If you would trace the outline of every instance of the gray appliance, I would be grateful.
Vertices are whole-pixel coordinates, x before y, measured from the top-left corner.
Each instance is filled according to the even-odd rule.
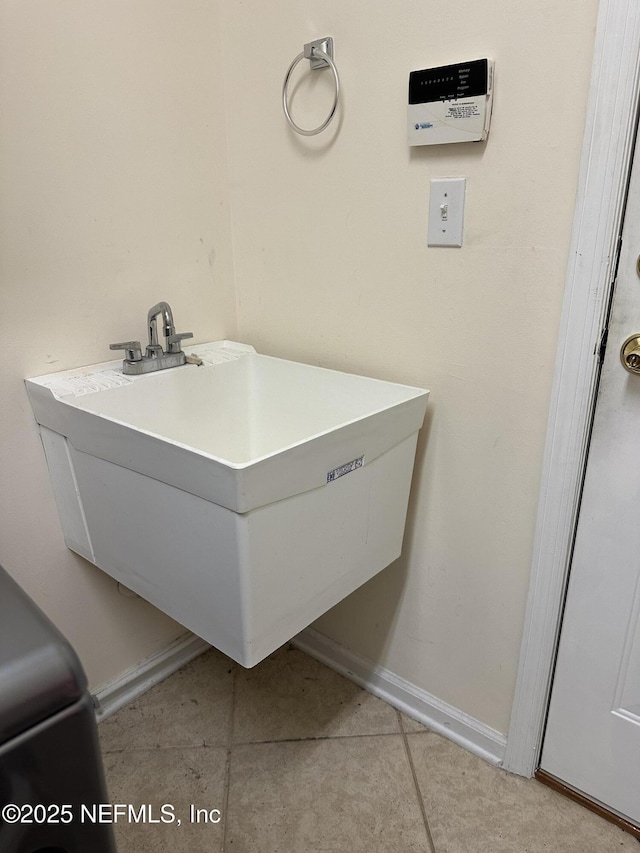
[[[91,821],[81,807],[108,802],[92,700],[80,662],[71,645],[0,565],[0,853],[116,853],[111,824]]]

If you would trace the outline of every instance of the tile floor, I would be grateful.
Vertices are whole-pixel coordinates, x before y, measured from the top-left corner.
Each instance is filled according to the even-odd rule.
[[[174,823],[119,823],[115,826],[119,853],[351,853],[598,853],[640,851],[637,840],[533,780],[508,775],[421,726],[296,649],[285,647],[251,670],[245,670],[212,649],[100,725],[99,730],[111,803],[150,804],[152,817],[160,820],[162,804],[173,806],[163,817],[175,816]],[[198,811],[199,821],[192,820],[191,805]]]

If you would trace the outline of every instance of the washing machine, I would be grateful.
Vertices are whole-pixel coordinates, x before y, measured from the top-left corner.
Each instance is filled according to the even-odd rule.
[[[109,803],[100,753],[93,703],[82,666],[71,645],[4,569],[0,568],[0,853],[117,853],[111,824],[90,820],[96,812],[92,805]]]

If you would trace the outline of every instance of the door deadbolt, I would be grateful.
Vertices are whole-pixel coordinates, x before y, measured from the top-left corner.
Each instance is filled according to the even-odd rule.
[[[628,338],[622,345],[620,352],[621,363],[626,370],[635,374],[640,374],[640,335],[634,334]]]

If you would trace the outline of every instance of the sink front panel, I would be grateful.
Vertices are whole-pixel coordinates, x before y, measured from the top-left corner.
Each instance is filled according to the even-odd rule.
[[[78,491],[74,524],[67,505],[68,546],[245,667],[252,667],[400,556],[417,433],[370,463],[320,488],[240,514],[117,465],[69,448],[68,459]],[[85,535],[78,538],[77,529],[84,526]]]

